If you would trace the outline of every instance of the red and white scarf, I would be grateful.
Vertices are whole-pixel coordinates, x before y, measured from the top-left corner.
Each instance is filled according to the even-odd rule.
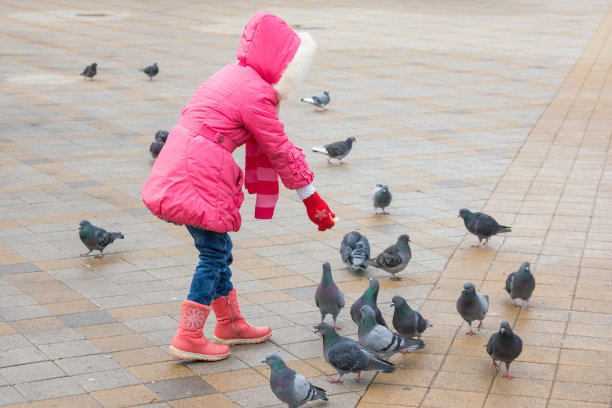
[[[260,149],[259,145],[254,138],[249,138],[245,145],[246,150],[245,171],[245,183],[248,193],[253,194],[257,194],[255,208],[255,219],[270,219],[273,217],[275,206],[279,196],[279,188],[278,175],[268,158]]]

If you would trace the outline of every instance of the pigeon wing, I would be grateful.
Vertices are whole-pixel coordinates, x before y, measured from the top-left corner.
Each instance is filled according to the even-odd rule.
[[[477,234],[486,237],[493,235],[496,233],[499,227],[498,223],[492,217],[488,215],[483,213],[478,212],[474,214],[475,220],[474,225],[474,229]]]
[[[403,260],[401,256],[399,248],[396,246],[391,246],[384,251],[376,257],[376,263],[383,266],[388,267],[393,267],[402,264]]]
[[[330,156],[334,157],[336,156],[340,156],[345,154],[348,148],[345,141],[338,141],[340,142],[335,142],[330,144],[324,145],[325,149],[326,149]]]
[[[514,272],[510,274],[509,275],[506,280],[505,289],[507,293],[511,294],[512,289],[512,282],[514,278],[515,274],[515,272]]]
[[[333,345],[330,348],[328,352],[328,362],[335,368],[343,372],[352,372],[361,370],[367,366],[371,355],[369,352],[352,340],[347,338],[343,338],[344,341],[338,341]]]

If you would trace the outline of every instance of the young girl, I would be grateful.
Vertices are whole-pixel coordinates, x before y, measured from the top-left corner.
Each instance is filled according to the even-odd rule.
[[[244,196],[242,191],[243,173],[232,157],[233,150],[246,143],[246,186],[249,193],[257,193],[255,218],[272,218],[278,194],[278,175],[286,188],[296,190],[306,207],[308,217],[323,231],[333,227],[335,216],[315,191],[312,182],[314,177],[301,151],[290,142],[277,115],[280,101],[299,83],[308,69],[316,51],[316,42],[306,33],[297,34],[279,17],[258,10],[247,24],[237,51],[238,62],[225,66],[200,86],[184,109],[178,123],[172,130],[142,190],[143,201],[154,215],[170,222],[184,224],[192,236],[200,258],[193,277],[188,298],[182,304],[179,325],[168,352],[175,358],[214,361],[229,357],[229,345],[264,342],[272,335],[270,327],[254,327],[245,322],[238,307],[236,293],[231,282],[232,243],[228,231],[239,231],[241,223],[240,209]],[[211,307],[217,318],[212,343],[203,337],[202,330]]]

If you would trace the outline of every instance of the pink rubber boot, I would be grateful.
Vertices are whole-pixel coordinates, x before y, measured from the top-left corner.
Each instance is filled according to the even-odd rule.
[[[224,359],[228,357],[230,353],[229,347],[212,343],[207,340],[204,336],[202,330],[211,309],[210,307],[188,300],[183,301],[178,328],[175,334],[169,349],[169,354],[176,359],[215,361]]]
[[[240,312],[236,296],[236,292],[234,288],[227,296],[220,297],[212,301],[211,306],[216,316],[217,320],[214,331],[213,340],[214,343],[227,345],[242,344],[250,344],[261,343],[271,337],[272,333],[270,327],[266,326],[260,327],[256,327],[246,323]]]

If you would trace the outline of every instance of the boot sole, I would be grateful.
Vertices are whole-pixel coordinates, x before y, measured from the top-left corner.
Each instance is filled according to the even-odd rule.
[[[228,345],[229,346],[241,344],[256,344],[264,342],[271,337],[272,333],[270,333],[267,335],[259,338],[249,339],[222,339],[217,337],[213,335],[212,342],[216,344]]]
[[[182,351],[170,346],[169,349],[169,354],[174,358],[184,360],[194,360],[213,361],[217,361],[222,360],[228,358],[230,354],[229,352],[224,354],[218,355],[207,355],[201,354]]]

